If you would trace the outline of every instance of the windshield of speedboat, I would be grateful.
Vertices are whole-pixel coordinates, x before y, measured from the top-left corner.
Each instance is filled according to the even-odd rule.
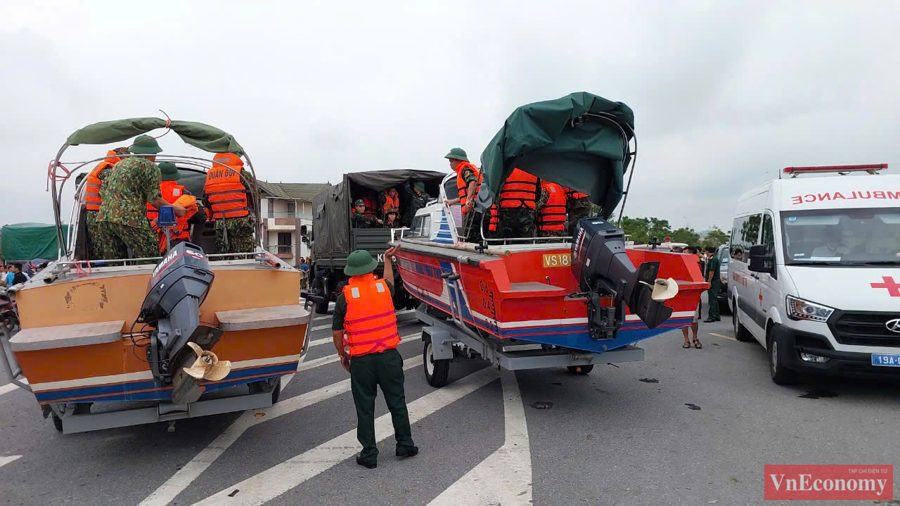
[[[835,209],[808,211],[785,211],[781,213],[781,221],[786,265],[825,265],[848,266],[871,265],[900,265],[900,208],[870,208],[866,209]]]

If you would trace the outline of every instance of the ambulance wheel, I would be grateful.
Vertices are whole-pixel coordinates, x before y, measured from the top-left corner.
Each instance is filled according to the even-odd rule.
[[[56,430],[60,432],[64,431],[63,430],[63,423],[60,417],[54,413],[50,416],[52,417],[53,424]]]
[[[795,371],[788,369],[784,366],[784,358],[786,354],[792,352],[782,339],[779,339],[775,332],[770,332],[768,349],[770,372],[773,382],[779,385],[793,385],[797,383],[799,379],[798,375]]]
[[[580,375],[587,375],[593,370],[594,366],[592,363],[588,365],[580,366],[567,366],[568,371],[573,374]]]
[[[448,385],[450,361],[449,359],[434,360],[433,355],[433,349],[430,337],[424,342],[423,359],[423,363],[426,380],[432,386],[438,388]]]
[[[733,306],[735,308],[732,312],[732,317],[735,337],[737,341],[744,342],[750,342],[754,340],[754,339],[748,330],[740,323],[738,313],[737,306],[737,302],[735,299]]]

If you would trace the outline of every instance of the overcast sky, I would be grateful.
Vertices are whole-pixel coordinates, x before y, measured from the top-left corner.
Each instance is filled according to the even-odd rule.
[[[737,195],[772,178],[784,166],[888,162],[900,171],[900,81],[900,2],[793,1],[579,2],[496,1],[344,2],[201,1],[107,2],[0,0],[0,149],[4,179],[0,223],[52,222],[51,198],[45,191],[46,167],[70,132],[95,121],[155,115],[163,108],[172,118],[205,122],[231,132],[249,153],[261,179],[290,182],[337,182],[343,172],[410,167],[448,171],[444,153],[461,145],[475,161],[515,106],[585,90],[629,105],[634,110],[640,152],[626,215],[667,217],[674,226],[727,228]],[[174,153],[184,146],[174,134],[161,139],[162,148]],[[102,156],[102,151],[80,148],[66,159]]]

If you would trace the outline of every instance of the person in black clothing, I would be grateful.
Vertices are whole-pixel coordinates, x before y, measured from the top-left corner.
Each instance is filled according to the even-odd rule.
[[[13,285],[24,283],[29,279],[26,276],[22,271],[22,263],[15,263],[11,266],[14,274],[13,281]]]

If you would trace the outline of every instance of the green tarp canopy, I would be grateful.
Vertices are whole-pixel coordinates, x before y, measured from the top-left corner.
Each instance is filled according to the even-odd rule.
[[[118,143],[124,141],[153,130],[166,127],[166,120],[158,118],[145,117],[95,123],[82,128],[70,135],[67,140],[67,145],[73,146],[83,144],[100,145]],[[202,123],[183,121],[172,121],[169,127],[179,135],[184,142],[207,152],[214,153],[230,152],[240,156],[244,155],[243,149],[233,136],[217,128]]]
[[[495,196],[513,169],[518,168],[541,178],[590,195],[592,201],[601,208],[601,216],[607,218],[614,210],[624,194],[623,176],[630,161],[629,142],[633,136],[634,120],[632,109],[620,102],[613,102],[587,92],[577,92],[558,99],[533,103],[518,108],[509,116],[501,130],[496,134],[482,154],[481,161],[485,184],[490,190],[490,195]],[[600,114],[603,118],[589,116]]]
[[[59,256],[59,248],[56,225],[52,225],[36,223],[20,223],[3,226],[0,230],[0,242],[3,258],[6,262],[27,261],[40,258],[54,260]],[[63,237],[67,235],[67,225],[63,225]]]

